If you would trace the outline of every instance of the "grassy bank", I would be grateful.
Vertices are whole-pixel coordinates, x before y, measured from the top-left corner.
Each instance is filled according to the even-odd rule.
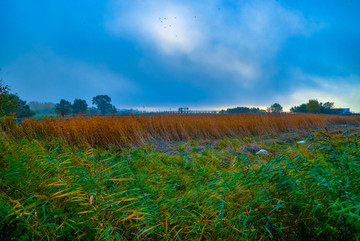
[[[169,154],[157,151],[153,146],[122,150],[72,146],[67,138],[51,138],[32,140],[25,138],[1,137],[0,149],[0,239],[47,240],[96,240],[100,239],[117,240],[242,240],[310,240],[341,240],[360,239],[360,198],[359,194],[360,174],[359,132],[349,133],[345,131],[341,135],[318,132],[312,133],[303,145],[296,143],[297,138],[282,140],[275,134],[264,141],[256,137],[226,138],[213,144],[200,145],[200,141],[192,140],[176,145],[177,153]],[[256,155],[257,148],[267,149],[269,153]],[[63,122],[63,134],[66,129],[70,122]],[[105,123],[109,119],[96,119]]]

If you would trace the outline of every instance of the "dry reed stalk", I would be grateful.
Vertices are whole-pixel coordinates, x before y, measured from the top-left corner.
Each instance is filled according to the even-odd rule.
[[[323,128],[331,123],[342,124],[354,122],[360,123],[360,117],[354,117],[306,114],[264,114],[222,115],[200,114],[164,114],[162,115],[146,115],[119,117],[103,117],[99,116],[90,118],[52,119],[44,119],[39,121],[27,120],[18,128],[15,134],[13,128],[11,133],[18,136],[33,138],[39,137],[41,138],[50,139],[54,137],[61,138],[67,143],[73,145],[84,145],[110,147],[120,147],[124,148],[142,145],[156,140],[169,141],[177,141],[189,139],[218,139],[227,136],[251,135],[249,136],[272,134],[291,131],[306,130],[310,128]]]

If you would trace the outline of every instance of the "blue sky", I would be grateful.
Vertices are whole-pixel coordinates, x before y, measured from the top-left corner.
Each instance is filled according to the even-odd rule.
[[[348,107],[360,113],[360,0],[307,1],[293,0],[282,1],[268,0],[235,1],[229,0],[193,1],[183,0],[166,0],[54,1],[0,0],[0,65],[1,69],[0,76],[21,98],[27,100],[59,102],[62,98],[72,101],[76,98],[86,99],[90,103],[93,96],[100,94],[108,94],[118,108],[157,108],[165,109],[187,106],[193,109],[210,109],[240,106],[255,106],[266,107],[277,101],[287,109],[313,98],[323,102],[332,101],[338,107]]]

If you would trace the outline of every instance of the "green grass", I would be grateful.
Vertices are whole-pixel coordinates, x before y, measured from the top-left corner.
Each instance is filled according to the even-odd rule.
[[[269,137],[268,141],[261,141],[259,137],[229,138],[216,142],[204,144],[197,139],[175,145],[171,154],[160,152],[153,146],[121,151],[97,148],[82,148],[65,145],[62,141],[54,139],[52,143],[2,137],[0,145],[0,240],[7,240],[203,240],[360,240],[360,162],[359,133],[345,133],[331,134],[316,132],[307,137],[307,142],[304,146],[296,143],[296,138],[283,140],[276,136]],[[269,150],[269,155],[255,155],[253,146]]]
[[[55,114],[46,114],[44,115],[35,115],[31,118],[36,119],[40,119],[52,117],[58,117],[61,115]]]

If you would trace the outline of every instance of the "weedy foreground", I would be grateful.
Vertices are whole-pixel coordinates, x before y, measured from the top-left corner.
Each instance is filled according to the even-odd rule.
[[[171,150],[151,145],[137,145],[125,148],[85,143],[76,146],[60,136],[44,137],[40,135],[28,137],[20,135],[13,127],[2,134],[0,140],[0,240],[241,240],[355,240],[360,239],[360,197],[358,188],[360,184],[360,168],[359,129],[341,129],[331,132],[323,130],[311,131],[305,136],[289,133],[285,136],[280,134],[268,134],[260,136],[241,135],[218,138],[192,138],[179,142],[171,142]],[[267,154],[262,153],[256,154],[259,149],[267,150]]]

